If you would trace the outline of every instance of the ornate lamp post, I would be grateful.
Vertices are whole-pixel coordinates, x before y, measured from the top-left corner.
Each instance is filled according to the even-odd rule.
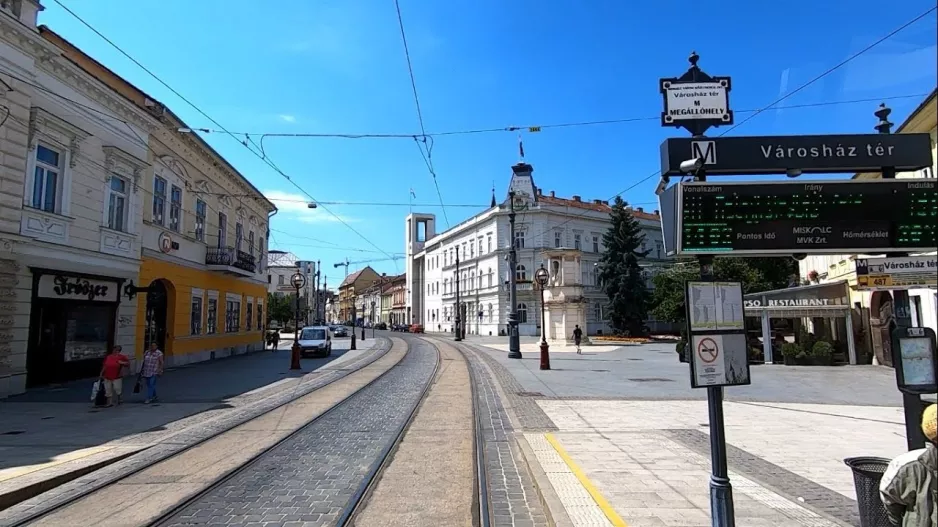
[[[299,334],[300,316],[300,291],[306,284],[307,280],[305,275],[298,270],[291,278],[291,284],[295,288],[296,294],[295,319],[295,328],[294,343],[291,352],[291,370],[297,370],[301,369],[300,356]]]
[[[365,336],[365,324],[366,302],[364,296],[362,299],[362,316],[361,337],[361,341],[364,342],[366,337]]]
[[[540,358],[540,370],[550,370],[549,350],[549,346],[546,339],[546,334],[547,326],[545,318],[545,310],[544,291],[550,275],[541,263],[541,267],[534,272],[534,281],[538,284],[540,292],[541,308],[541,327]]]
[[[374,340],[375,336],[375,328],[376,324],[375,319],[375,313],[376,303],[373,299],[370,304],[371,306],[371,311],[372,333],[372,337]]]

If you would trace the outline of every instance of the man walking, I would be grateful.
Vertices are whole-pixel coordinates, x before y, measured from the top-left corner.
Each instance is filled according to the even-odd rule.
[[[124,367],[129,367],[130,362],[126,356],[122,354],[122,347],[118,345],[112,349],[111,353],[105,357],[99,377],[104,384],[106,395],[108,400],[107,407],[110,407],[121,404],[122,386],[122,371]]]
[[[147,404],[157,400],[156,385],[157,377],[163,374],[164,363],[162,351],[158,349],[157,343],[151,343],[150,349],[145,352],[143,359],[143,364],[140,375],[144,379],[146,386],[146,397],[144,403]]]
[[[581,355],[581,347],[582,331],[578,324],[576,325],[573,333],[574,342],[576,347],[576,353]]]

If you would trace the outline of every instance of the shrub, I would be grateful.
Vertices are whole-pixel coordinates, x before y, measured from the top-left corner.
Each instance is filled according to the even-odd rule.
[[[675,348],[675,349],[678,354],[683,354],[684,351],[686,347],[686,342],[682,340],[676,343]]]
[[[831,357],[833,352],[833,346],[831,343],[824,341],[817,341],[813,346],[810,353],[812,357],[823,358],[825,359]]]
[[[803,347],[798,343],[787,342],[782,345],[781,350],[783,357],[796,359],[805,357],[806,353]]]

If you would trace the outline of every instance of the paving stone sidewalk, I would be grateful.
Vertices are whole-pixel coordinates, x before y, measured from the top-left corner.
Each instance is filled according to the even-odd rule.
[[[346,359],[296,378],[291,386],[252,394],[236,404],[217,409],[209,410],[169,424],[159,429],[123,438],[128,443],[144,444],[145,449],[131,456],[57,487],[53,490],[22,502],[0,513],[0,525],[14,524],[106,485],[189,447],[305,395],[377,360],[390,349],[390,342],[387,338],[372,339],[370,345],[348,355]]]

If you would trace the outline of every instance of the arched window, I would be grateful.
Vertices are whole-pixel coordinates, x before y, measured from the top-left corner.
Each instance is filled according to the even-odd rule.
[[[518,319],[518,323],[527,323],[527,307],[525,303],[519,303],[517,307]]]
[[[516,280],[522,281],[526,280],[526,269],[524,265],[519,264],[516,268]]]

